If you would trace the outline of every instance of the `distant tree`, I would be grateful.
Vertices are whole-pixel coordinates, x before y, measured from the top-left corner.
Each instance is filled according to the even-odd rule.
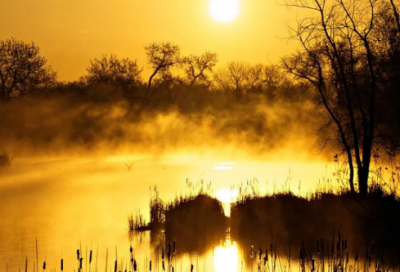
[[[214,68],[218,61],[216,53],[207,52],[199,56],[191,55],[187,57],[183,58],[183,61],[186,77],[188,79],[189,87],[190,89],[194,85],[197,80],[207,81],[208,77],[207,72],[212,72]]]
[[[172,77],[170,69],[174,66],[181,63],[180,50],[178,46],[173,44],[169,42],[164,42],[160,43],[152,43],[146,46],[145,47],[148,62],[153,70],[153,71],[149,78],[145,94],[142,102],[141,109],[148,105],[152,97],[159,91],[162,86],[164,82],[170,82]],[[160,79],[157,86],[153,87],[153,81],[155,77],[161,75]]]
[[[249,74],[251,66],[247,63],[243,62],[229,62],[226,67],[220,69],[214,73],[214,79],[218,87],[226,91],[234,97],[235,101],[239,103],[244,101],[244,98],[247,92]]]
[[[214,82],[218,89],[225,91],[239,103],[246,102],[245,100],[258,99],[261,94],[269,103],[273,103],[280,99],[286,102],[288,102],[296,97],[297,98],[305,99],[305,95],[300,96],[298,93],[299,88],[304,90],[304,87],[293,83],[288,75],[277,65],[250,64],[245,62],[230,62],[225,66],[214,73]]]
[[[195,83],[199,81],[209,85],[209,77],[208,73],[212,73],[213,69],[218,61],[216,53],[206,52],[199,56],[192,55],[183,58],[182,63],[183,63],[187,81],[188,83],[188,87],[182,99],[181,98],[181,103],[186,99],[189,94]]]
[[[251,93],[258,93],[262,92],[262,90],[264,79],[263,75],[264,69],[264,65],[260,64],[256,64],[248,67],[248,73],[247,79],[248,85],[248,92]]]
[[[88,73],[86,79],[89,84],[102,84],[113,85],[123,87],[134,87],[139,86],[142,80],[141,75],[142,69],[139,68],[136,60],[131,60],[127,58],[118,59],[116,55],[111,54],[110,56],[104,54],[100,59],[94,58],[96,59],[90,61],[90,66],[86,69]]]
[[[32,89],[44,88],[54,83],[56,79],[56,75],[51,66],[47,64],[47,61],[40,53],[39,47],[33,43],[26,43],[22,41],[11,38],[11,39],[0,41],[0,99],[4,101],[8,100],[13,96],[24,96]]]
[[[52,87],[42,91],[38,92],[36,95],[40,97],[51,98],[59,97],[64,96],[78,97],[82,97],[85,95],[86,91],[88,88],[87,83],[84,79],[83,76],[76,81],[68,82],[64,81],[59,81],[55,83]]]
[[[271,65],[269,66],[265,66],[263,70],[263,93],[267,99],[267,100],[271,101],[275,100],[277,96],[283,96],[284,94],[285,86],[289,85],[289,81],[288,79],[282,71],[276,66]],[[289,93],[287,94],[290,96],[293,94]],[[277,93],[279,89],[280,93]],[[285,98],[289,98],[291,97],[287,97]]]

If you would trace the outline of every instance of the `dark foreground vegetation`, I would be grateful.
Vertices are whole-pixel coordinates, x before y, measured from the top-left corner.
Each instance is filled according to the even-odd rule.
[[[276,242],[257,248],[250,246],[247,251],[243,249],[238,260],[231,259],[229,255],[212,261],[225,263],[227,267],[233,267],[228,263],[237,262],[238,267],[237,271],[228,270],[231,272],[243,271],[272,272],[289,272],[293,271],[310,272],[377,272],[398,271],[398,260],[388,260],[385,250],[373,243],[365,247],[362,254],[353,253],[351,242],[342,236],[342,232],[338,232],[332,235],[333,242],[332,246],[321,237],[316,238],[315,251],[307,247],[302,243],[292,252],[289,247],[284,254],[278,254]],[[69,267],[74,267],[73,271],[120,271],[172,271],[183,272],[180,258],[186,253],[178,241],[174,240],[163,244],[154,249],[154,253],[144,259],[138,259],[136,248],[130,247],[128,254],[128,249],[119,252],[119,257],[110,257],[107,249],[106,256],[100,256],[93,250],[87,248],[83,251],[81,246],[75,253],[76,259],[73,264],[66,264],[62,257],[57,267],[54,263],[40,262],[37,258],[33,264],[33,269],[28,268],[28,258],[23,266],[19,266],[26,271],[39,271],[39,266],[44,272],[51,267],[55,270],[66,271],[65,264]],[[204,261],[205,255],[197,255],[196,259],[191,257],[191,271],[209,271],[204,268],[199,270],[199,261]],[[105,267],[98,267],[98,259],[104,259]],[[225,272],[213,268],[212,271]],[[36,255],[38,255],[38,248],[36,243]],[[8,266],[5,271],[9,271]]]
[[[178,196],[172,201],[165,204],[158,196],[159,192],[155,186],[154,191],[150,201],[150,222],[146,224],[141,214],[137,213],[128,218],[129,227],[130,231],[141,231],[152,230],[152,241],[156,244],[160,245],[160,238],[158,234],[162,232],[164,237],[161,238],[161,245],[166,241],[171,241],[175,240],[179,241],[180,249],[185,252],[195,251],[199,251],[203,252],[213,245],[219,244],[221,239],[224,239],[227,227],[227,222],[228,218],[224,215],[222,204],[216,199],[211,196],[201,189],[196,194],[192,193],[185,195]]]
[[[288,254],[291,247],[292,254],[297,254],[297,250],[301,244],[314,253],[318,251],[318,236],[323,238],[327,252],[337,249],[337,234],[339,230],[342,234],[341,238],[353,246],[350,255],[364,257],[366,247],[374,243],[376,250],[380,250],[391,261],[398,260],[400,239],[400,202],[397,196],[385,194],[379,186],[371,189],[366,196],[355,196],[346,190],[336,195],[332,192],[319,192],[311,194],[306,198],[295,196],[290,192],[278,193],[267,196],[245,196],[233,205],[231,213],[231,221],[232,237],[246,248],[253,245],[257,248],[273,243],[277,246],[279,254]]]
[[[236,202],[232,204],[230,219],[224,216],[221,203],[202,191],[183,197],[178,197],[171,203],[161,206],[152,199],[152,204],[166,216],[162,228],[166,231],[162,239],[155,240],[157,246],[162,246],[169,241],[178,241],[180,251],[186,252],[197,251],[203,252],[213,246],[217,246],[224,241],[228,230],[231,239],[235,241],[244,249],[253,248],[255,259],[256,254],[263,254],[265,249],[271,248],[270,254],[277,254],[288,259],[298,260],[298,254],[302,254],[300,258],[315,258],[316,254],[323,254],[326,259],[340,258],[358,260],[368,260],[370,255],[378,261],[390,265],[399,265],[398,258],[400,251],[400,200],[396,194],[388,193],[380,186],[375,184],[366,196],[355,195],[346,189],[336,192],[332,190],[322,190],[309,194],[305,197],[297,196],[288,191],[261,196],[259,192],[245,188],[240,189],[241,194]],[[251,261],[250,255],[245,255],[246,261]],[[149,226],[154,226],[154,222],[150,222]],[[159,230],[151,229],[158,234]],[[299,248],[305,251],[299,253]],[[250,182],[248,186],[254,187]],[[259,253],[259,249],[264,250]]]
[[[213,245],[218,245],[225,236],[227,225],[227,218],[225,217],[221,203],[217,200],[206,194],[200,194],[191,198],[181,198],[167,205],[165,213],[165,236],[167,240],[175,239],[179,242],[181,250],[186,252],[195,251],[203,251],[208,249]]]

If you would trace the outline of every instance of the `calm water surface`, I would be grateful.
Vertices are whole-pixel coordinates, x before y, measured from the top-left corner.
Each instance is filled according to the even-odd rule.
[[[115,258],[119,260],[118,268],[128,266],[130,257],[129,248],[132,244],[140,271],[149,269],[144,266],[152,259],[154,270],[161,269],[161,264],[157,265],[157,251],[151,248],[149,232],[138,235],[128,235],[127,216],[139,209],[147,217],[149,211],[150,187],[157,186],[162,199],[169,200],[182,193],[188,192],[185,180],[210,182],[214,196],[219,190],[257,178],[261,192],[290,186],[293,191],[297,191],[301,180],[301,190],[305,192],[316,185],[319,180],[333,172],[325,163],[315,163],[296,161],[280,162],[218,157],[184,154],[173,154],[161,156],[146,155],[130,156],[44,159],[40,158],[17,158],[10,169],[2,169],[0,173],[0,271],[23,271],[28,257],[28,270],[32,272],[36,264],[36,241],[37,239],[39,270],[42,270],[43,260],[47,265],[47,270],[60,270],[60,259],[64,258],[64,271],[75,271],[78,266],[76,250],[80,248],[84,259],[84,265],[88,261],[90,249],[94,252],[90,269],[104,271],[107,263],[108,271],[113,271]],[[190,253],[179,252],[179,240],[177,250],[176,271],[190,271],[190,264],[195,263],[194,272],[218,268],[217,256],[211,250],[201,257],[194,252]],[[232,243],[225,246],[229,249],[216,251],[219,256],[238,254],[237,261],[239,267],[241,250]],[[132,165],[130,171],[125,164]]]

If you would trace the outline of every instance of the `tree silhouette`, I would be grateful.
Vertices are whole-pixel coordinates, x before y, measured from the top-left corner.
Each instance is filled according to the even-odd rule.
[[[251,65],[245,62],[229,62],[226,67],[220,69],[214,73],[214,78],[217,88],[221,89],[229,93],[233,98],[234,96],[236,102],[241,103],[245,102],[249,95],[263,95],[268,101],[272,102],[278,95],[278,90],[282,85],[286,84],[288,79],[283,72],[279,70],[277,66],[266,66],[262,64],[257,64]]]
[[[184,58],[182,62],[184,63],[185,67],[184,66],[186,76],[189,82],[189,89],[195,84],[196,80],[202,80],[207,81],[208,79],[207,72],[212,72],[213,69],[218,61],[216,53],[207,52],[199,56],[191,55]]]
[[[375,148],[380,144],[379,137],[384,121],[382,117],[385,110],[382,101],[390,88],[388,79],[378,75],[387,71],[387,66],[383,65],[384,60],[394,58],[389,53],[399,46],[399,32],[394,19],[390,24],[387,18],[394,15],[389,15],[387,6],[374,0],[366,1],[353,1],[335,0],[329,3],[324,0],[293,0],[286,5],[310,10],[316,13],[316,17],[308,17],[299,21],[297,26],[292,29],[292,38],[298,39],[303,49],[289,57],[284,58],[282,62],[285,69],[299,79],[306,80],[314,86],[317,96],[327,115],[328,122],[325,128],[334,128],[335,134],[328,137],[326,141],[335,140],[341,145],[346,155],[350,170],[349,183],[351,191],[355,192],[354,177],[357,170],[359,194],[366,195],[368,191],[368,183],[371,161]],[[391,40],[390,35],[382,35],[382,21],[389,23],[391,31],[395,32],[396,40]]]
[[[264,80],[264,65],[260,64],[255,64],[257,65],[249,66],[247,73],[248,91],[250,93],[262,93],[263,86]]]
[[[206,52],[200,56],[191,55],[187,57],[183,58],[182,62],[184,66],[184,69],[188,83],[188,87],[180,103],[182,103],[186,99],[197,80],[209,85],[210,84],[209,79],[209,75],[206,73],[211,73],[218,61],[216,53]]]
[[[160,43],[152,43],[146,46],[145,47],[148,62],[153,70],[153,72],[150,76],[148,82],[146,92],[142,101],[141,109],[147,106],[151,99],[157,92],[161,87],[163,82],[169,82],[172,78],[170,69],[175,65],[181,63],[180,50],[178,46],[173,44],[169,42],[164,42]],[[160,74],[163,80],[155,87],[152,86],[154,78]]]
[[[104,54],[100,59],[94,58],[96,59],[90,61],[90,66],[86,69],[88,74],[85,78],[89,84],[107,84],[119,86],[124,87],[135,87],[141,84],[141,75],[142,69],[139,68],[136,61],[131,60],[128,58],[118,59],[116,55],[111,54],[110,56]]]
[[[216,83],[219,87],[223,89],[233,96],[236,102],[239,103],[244,102],[245,95],[247,94],[249,72],[251,67],[248,63],[244,62],[229,62],[225,68],[220,69],[214,73],[214,79]]]
[[[52,69],[50,65],[47,65],[47,60],[40,55],[39,47],[33,43],[25,43],[14,38],[11,39],[0,41],[0,100],[7,101],[13,96],[25,96],[30,90],[40,88],[47,87],[55,82],[56,74]]]

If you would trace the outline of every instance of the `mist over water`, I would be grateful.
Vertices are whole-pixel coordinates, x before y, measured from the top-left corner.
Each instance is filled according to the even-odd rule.
[[[72,258],[64,265],[75,264],[74,253],[80,244],[94,249],[99,245],[102,258],[104,258],[106,249],[113,251],[116,245],[120,251],[128,249],[130,244],[127,220],[128,215],[139,209],[147,218],[149,213],[150,186],[157,186],[163,200],[172,200],[177,194],[186,193],[186,180],[211,182],[213,191],[239,184],[256,176],[259,180],[261,191],[284,185],[289,173],[288,163],[245,160],[236,160],[235,168],[227,170],[214,169],[217,161],[212,156],[183,154],[172,154],[159,157],[142,154],[135,156],[126,156],[75,158],[63,159],[16,158],[10,170],[3,170],[0,188],[0,199],[1,235],[0,239],[1,257],[1,266],[15,267],[24,264],[26,255],[31,260],[35,260],[35,239],[38,238],[40,257],[44,260],[47,251],[47,264],[52,265],[58,264],[61,254],[66,258]],[[320,163],[311,164],[308,172],[304,167],[305,163],[291,164],[292,181],[292,187],[297,187],[298,179],[313,181],[306,185],[312,187],[324,173],[325,167]],[[125,163],[132,163],[131,171],[126,168]],[[305,192],[306,184],[302,187]]]
[[[210,102],[199,105],[188,105],[183,108],[160,108],[137,113],[127,119],[130,107],[125,100],[105,98],[110,90],[103,91],[100,89],[98,94],[89,101],[83,101],[74,96],[65,96],[48,100],[36,98],[28,100],[18,100],[2,105],[0,112],[3,117],[1,121],[0,134],[3,140],[0,149],[14,156],[35,156],[42,154],[64,155],[68,157],[72,155],[90,154],[110,156],[109,155],[148,153],[159,155],[164,153],[185,152],[201,153],[205,150],[211,149],[218,154],[222,152],[239,153],[254,157],[279,159],[283,156],[290,158],[296,156],[313,158],[324,156],[318,146],[316,125],[320,121],[316,116],[314,103],[305,101],[268,103],[261,97],[245,104],[234,104],[226,98],[213,95]]]
[[[199,188],[201,181],[210,188],[209,192],[222,202],[225,214],[229,216],[231,197],[221,196],[220,192],[245,188],[248,182],[252,182],[259,194],[287,191],[303,196],[321,186],[341,186],[332,174],[336,169],[329,150],[320,151],[310,111],[296,103],[285,105],[254,104],[249,107],[238,106],[235,111],[220,109],[209,109],[202,112],[181,112],[175,109],[143,114],[140,119],[128,120],[124,117],[125,105],[77,104],[75,108],[71,103],[56,100],[47,102],[41,101],[22,101],[12,106],[17,108],[14,115],[3,115],[0,133],[6,140],[3,149],[13,157],[11,166],[1,168],[0,197],[0,267],[13,271],[23,268],[27,257],[29,268],[36,264],[36,238],[38,242],[39,267],[46,261],[48,268],[58,268],[62,257],[66,272],[77,268],[76,250],[80,249],[83,255],[92,250],[99,268],[112,267],[115,259],[129,261],[128,249],[132,245],[142,271],[151,259],[155,268],[158,254],[156,239],[148,233],[129,234],[127,217],[138,210],[149,220],[149,203],[152,188],[156,186],[162,200],[167,202]],[[225,264],[214,260],[211,249],[207,248],[206,252],[188,252],[180,250],[176,258],[178,271],[189,271],[191,263],[196,263],[196,269],[214,269]],[[215,244],[219,257],[234,252],[241,261],[247,249],[235,244],[222,241],[220,245]],[[296,110],[301,122],[292,120],[292,112]],[[188,180],[196,189],[188,188]],[[252,269],[246,262],[246,270]],[[6,105],[1,110],[8,111]]]
[[[74,103],[64,100],[33,100],[13,102],[1,108],[3,116],[0,134],[4,140],[2,149],[13,157],[11,166],[0,169],[0,223],[2,231],[0,235],[0,267],[8,267],[14,271],[23,266],[27,256],[29,261],[28,267],[35,264],[36,238],[39,246],[39,266],[45,258],[49,267],[58,267],[61,258],[65,259],[65,271],[77,268],[76,251],[79,247],[95,250],[99,247],[99,267],[105,267],[105,251],[109,250],[109,266],[114,257],[115,246],[121,253],[135,243],[138,256],[143,259],[149,257],[152,253],[147,234],[131,237],[128,233],[127,216],[139,210],[147,219],[149,214],[150,187],[156,186],[163,200],[168,201],[188,191],[186,181],[211,183],[212,196],[222,188],[238,187],[250,180],[258,180],[259,191],[263,193],[290,189],[297,193],[304,194],[313,189],[320,180],[329,178],[334,170],[327,155],[315,148],[316,138],[308,112],[304,111],[304,105],[293,104],[267,107],[263,102],[245,107],[239,105],[236,110],[210,109],[190,113],[171,110],[146,113],[136,120],[128,120],[123,116],[127,107],[123,104]],[[291,112],[297,109],[304,123],[293,122]],[[9,112],[12,106],[15,114],[4,114]]]

